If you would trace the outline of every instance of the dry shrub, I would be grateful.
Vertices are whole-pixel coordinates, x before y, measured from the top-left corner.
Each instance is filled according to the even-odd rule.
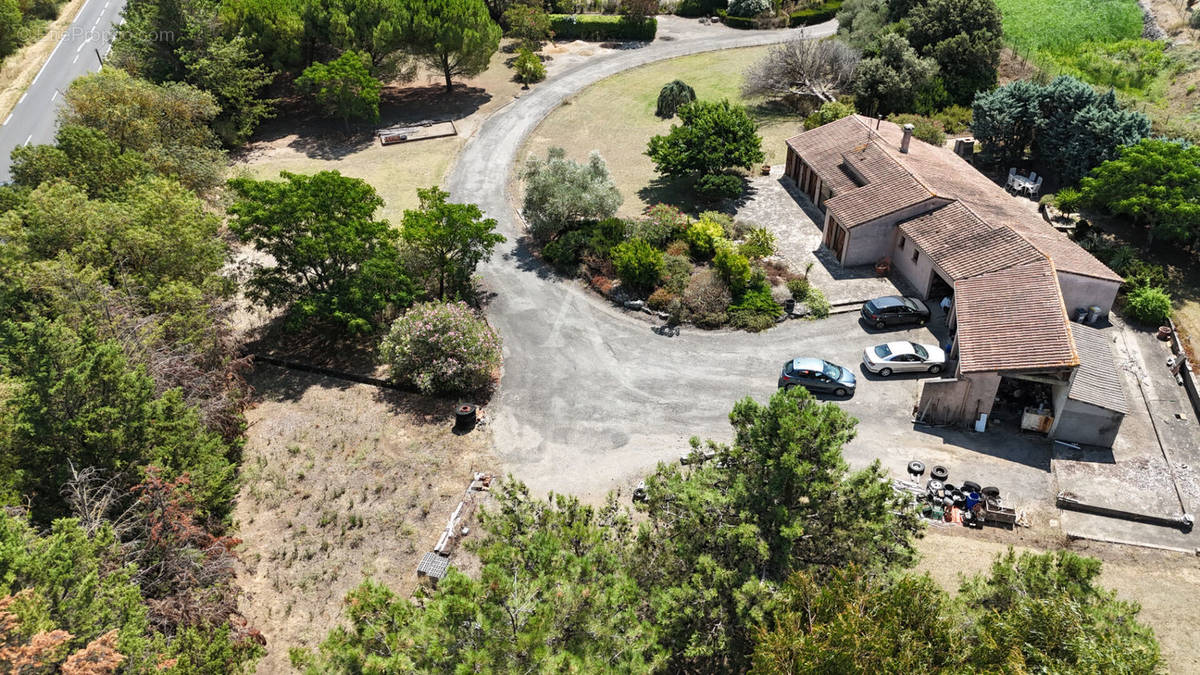
[[[684,293],[683,300],[686,311],[686,318],[699,327],[714,328],[723,325],[728,319],[727,311],[732,301],[732,295],[726,283],[714,269],[704,268],[693,274]]]
[[[678,299],[671,291],[665,288],[659,288],[650,295],[647,301],[648,306],[653,309],[660,311],[666,311],[673,300]]]
[[[761,266],[766,275],[769,282],[773,286],[784,284],[791,280],[802,276],[790,270],[786,264],[779,260],[766,260],[762,262]]]
[[[590,285],[597,291],[606,297],[610,295],[613,289],[614,283],[611,278],[601,275],[594,275],[590,280]]]
[[[665,249],[665,254],[673,256],[689,256],[689,248],[687,242],[680,240],[675,240],[668,244]]]

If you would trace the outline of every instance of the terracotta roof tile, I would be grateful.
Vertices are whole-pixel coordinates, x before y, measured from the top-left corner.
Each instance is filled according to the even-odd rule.
[[[862,144],[870,142],[874,135],[858,116],[849,116],[805,132],[788,140],[787,144],[803,158],[832,190],[835,195],[857,188],[858,184],[852,179],[850,174],[842,169],[843,154]]]
[[[826,200],[825,205],[836,221],[847,228],[852,228],[880,217],[931,199],[933,197],[927,189],[915,180],[908,178],[874,182]]]
[[[900,231],[920,247],[953,281],[1045,259],[1041,253],[1010,228],[996,228],[989,226],[961,202],[954,202],[933,211],[900,223]]]
[[[960,280],[955,285],[955,307],[961,371],[965,373],[980,372],[1046,370],[1077,366],[1079,361],[1071,335],[1055,271],[1050,261],[1042,260]]]
[[[1127,414],[1129,409],[1125,393],[1111,348],[1109,335],[1103,331],[1073,322],[1070,326],[1080,359],[1080,366],[1076,371],[1069,391],[1068,398],[1109,410]]]

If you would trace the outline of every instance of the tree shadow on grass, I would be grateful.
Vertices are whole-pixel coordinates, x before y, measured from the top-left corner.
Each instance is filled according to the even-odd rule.
[[[248,333],[243,349],[247,354],[346,373],[353,376],[376,377],[378,345],[383,333],[351,336],[332,328],[319,326],[296,330],[287,326],[283,316],[275,318]],[[277,394],[292,400],[298,400],[307,388],[316,384],[343,389],[353,386],[357,383],[348,379],[290,370],[305,376],[297,378],[287,387],[277,388]],[[255,370],[264,369],[281,370],[287,367],[268,364],[261,360],[255,364]]]
[[[733,214],[748,203],[757,194],[757,190],[750,181],[743,179],[743,192],[736,198],[714,201],[704,199],[697,194],[694,187],[695,180],[689,176],[680,178],[665,176],[659,176],[637,192],[640,199],[647,204],[653,205],[662,203],[674,206],[686,213],[697,214],[701,212],[713,210]]]

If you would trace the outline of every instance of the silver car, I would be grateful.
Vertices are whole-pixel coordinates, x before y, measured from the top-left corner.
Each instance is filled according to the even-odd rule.
[[[869,371],[886,377],[895,372],[927,372],[935,375],[944,369],[946,360],[945,352],[937,346],[906,341],[896,341],[865,349],[863,359],[864,367]]]

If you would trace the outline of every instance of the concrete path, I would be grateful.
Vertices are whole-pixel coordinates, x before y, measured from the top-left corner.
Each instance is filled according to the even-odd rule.
[[[860,466],[881,455],[889,468],[901,472],[908,459],[920,458],[976,468],[996,478],[992,482],[1031,497],[1050,494],[1048,452],[1005,441],[990,452],[962,451],[960,433],[931,434],[915,431],[910,419],[917,383],[913,378],[869,381],[857,368],[864,347],[893,339],[939,340],[928,328],[877,335],[863,331],[854,315],[835,316],[819,322],[791,321],[762,334],[684,328],[679,338],[658,337],[646,317],[616,309],[575,282],[559,279],[542,266],[517,240],[523,233],[506,189],[525,137],[562,101],[603,78],[646,63],[704,51],[775,43],[796,37],[800,31],[740,32],[667,18],[655,43],[592,60],[550,79],[491,116],[466,145],[450,175],[447,186],[455,200],[478,203],[510,239],[481,270],[485,285],[494,296],[487,313],[504,338],[505,369],[499,392],[487,413],[495,432],[496,452],[506,468],[540,494],[550,491],[570,493],[595,501],[612,488],[630,486],[659,461],[673,461],[686,449],[688,435],[729,440],[728,413],[735,401],[749,395],[763,401],[774,392],[781,364],[799,355],[818,355],[854,370],[861,380],[857,395],[842,405],[862,420],[862,434],[845,450],[851,463]],[[836,31],[833,22],[808,29],[806,37],[826,36]]]
[[[64,32],[54,50],[0,129],[0,184],[9,181],[10,153],[17,146],[52,142],[57,129],[57,111],[62,102],[62,95],[73,80],[82,75],[97,71],[100,67],[100,59],[108,53],[115,28],[125,4],[124,0],[88,0],[78,13],[75,20]]]

